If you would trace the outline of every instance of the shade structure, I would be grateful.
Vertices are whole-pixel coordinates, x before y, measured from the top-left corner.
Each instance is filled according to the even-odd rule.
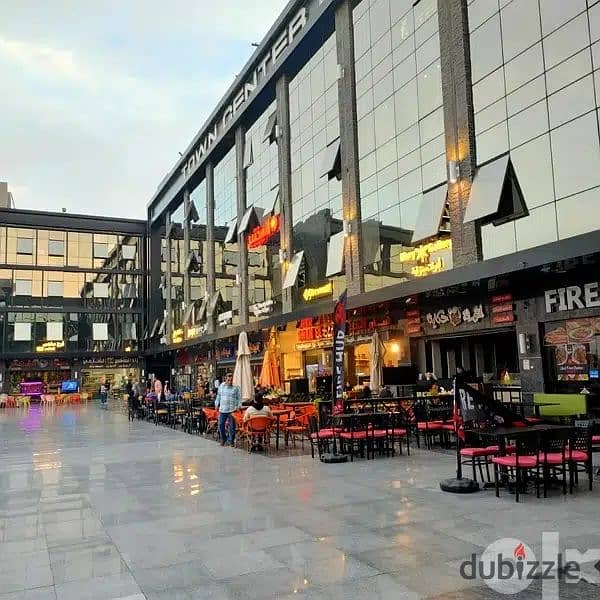
[[[371,359],[370,382],[370,387],[373,393],[378,393],[382,385],[382,370],[385,353],[385,347],[377,331],[374,331],[371,343]]]
[[[250,360],[251,355],[246,332],[241,332],[239,336],[238,343],[237,355],[233,378],[233,384],[239,387],[242,401],[250,401],[254,399],[254,384]]]
[[[277,361],[277,357],[274,340],[269,343],[265,352],[259,382],[262,387],[273,389],[281,389],[281,383]]]

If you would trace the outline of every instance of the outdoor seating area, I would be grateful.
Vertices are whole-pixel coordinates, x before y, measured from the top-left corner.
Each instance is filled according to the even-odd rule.
[[[33,403],[38,403],[42,406],[51,406],[58,405],[87,403],[90,399],[89,393],[72,393],[70,394],[42,394],[38,396],[0,394],[0,408],[21,408],[30,406]]]

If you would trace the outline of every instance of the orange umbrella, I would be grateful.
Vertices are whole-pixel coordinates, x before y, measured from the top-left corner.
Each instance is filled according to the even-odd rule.
[[[271,389],[280,389],[281,385],[281,382],[278,369],[276,356],[270,342],[265,351],[259,382],[261,386]]]

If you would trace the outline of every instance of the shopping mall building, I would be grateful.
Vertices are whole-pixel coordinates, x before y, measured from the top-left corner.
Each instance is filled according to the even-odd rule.
[[[460,363],[485,381],[510,383],[516,392],[580,390],[598,380],[600,211],[600,70],[600,2],[579,0],[291,0],[150,201],[142,241],[147,237],[147,286],[141,285],[143,333],[134,352],[146,373],[155,372],[177,385],[194,386],[200,376],[216,377],[233,364],[238,333],[248,331],[257,371],[268,339],[278,345],[283,384],[292,391],[314,390],[331,373],[331,315],[334,299],[347,288],[349,313],[346,373],[351,385],[368,381],[371,333],[378,329],[386,345],[385,364],[390,367],[416,365],[418,371],[449,377]],[[2,305],[4,350],[13,350],[17,312]],[[389,370],[392,383],[406,379],[408,369]]]

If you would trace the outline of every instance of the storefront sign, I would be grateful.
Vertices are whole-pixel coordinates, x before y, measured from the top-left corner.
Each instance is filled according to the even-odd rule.
[[[406,251],[400,253],[400,263],[415,263],[411,268],[411,274],[415,277],[422,277],[443,271],[451,266],[451,256],[452,242],[450,238],[439,239],[429,243],[418,246],[410,250]],[[444,254],[437,256],[431,256],[441,252]]]
[[[461,308],[456,306],[446,309],[441,309],[435,312],[425,314],[427,323],[435,329],[443,325],[449,324],[456,327],[464,323],[477,323],[485,318],[485,313],[482,305],[480,304],[470,308]]]
[[[545,293],[545,304],[546,312],[549,313],[589,308],[600,308],[600,291],[598,282],[592,282],[581,286],[577,285],[548,290]]]
[[[184,340],[184,330],[181,328],[177,329],[175,329],[172,333],[172,343],[174,344],[178,344],[183,342]]]
[[[253,229],[247,236],[247,247],[250,249],[254,249],[266,245],[280,230],[280,215],[272,215],[266,219],[258,226]]]
[[[325,339],[312,342],[302,342],[295,344],[295,349],[300,352],[326,348],[332,348],[332,339]]]
[[[237,114],[259,85],[275,67],[282,54],[292,43],[305,26],[308,18],[308,12],[306,7],[302,7],[285,26],[271,48],[264,53],[248,81],[244,83],[229,96],[230,102],[222,112],[209,127],[210,130],[191,151],[181,171],[184,178],[187,179],[204,155],[207,154],[218,138],[225,129],[229,121]]]
[[[264,316],[268,315],[272,313],[274,309],[274,300],[270,299],[269,300],[259,303],[254,304],[249,306],[249,311],[256,317]]]
[[[65,370],[70,368],[69,362],[59,359],[48,360],[42,359],[24,359],[20,360],[18,359],[10,362],[9,369],[13,371],[22,370]]]
[[[187,328],[186,340],[188,340],[200,337],[206,333],[208,328],[207,324],[206,324],[192,326]]]
[[[302,295],[304,301],[309,302],[318,299],[327,297],[333,295],[333,283],[334,282],[330,281],[325,284],[318,287],[312,288],[305,288]]]
[[[54,352],[58,350],[64,349],[65,345],[64,341],[48,341],[36,346],[36,352]]]
[[[515,322],[514,311],[514,307],[512,294],[508,293],[498,295],[490,296],[491,312],[491,320],[492,324],[505,324]]]
[[[96,357],[94,358],[82,358],[81,363],[83,368],[92,369],[132,368],[138,368],[138,360],[134,358],[108,357]]]
[[[413,309],[406,312],[406,335],[419,335],[422,333],[421,324],[421,314],[419,309]]]

